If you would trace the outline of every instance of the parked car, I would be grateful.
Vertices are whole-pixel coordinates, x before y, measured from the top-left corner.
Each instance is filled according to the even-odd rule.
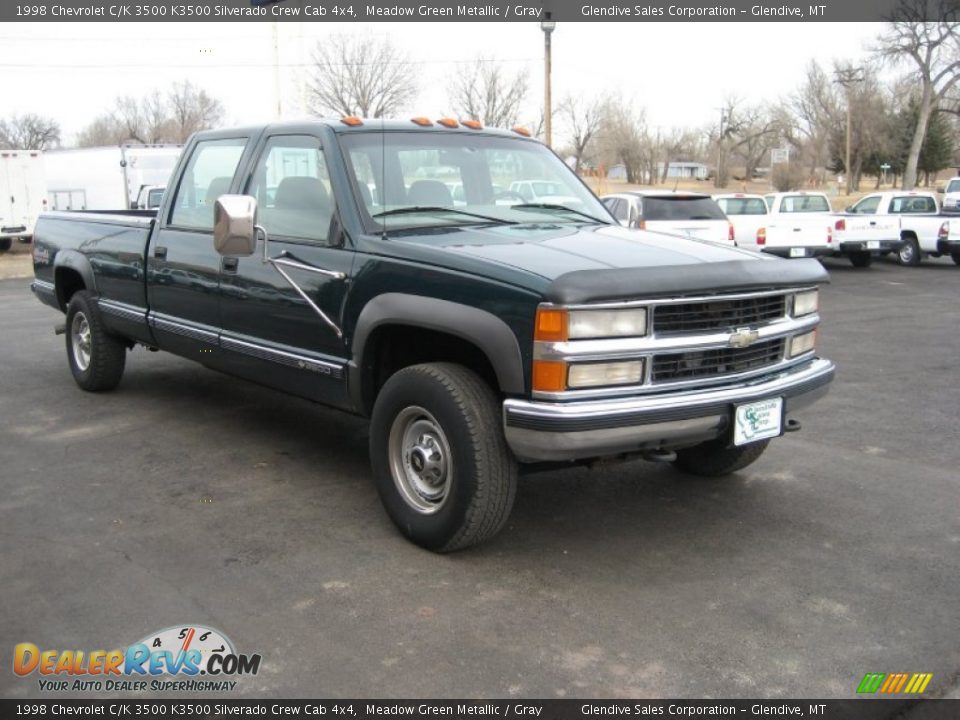
[[[798,191],[773,193],[764,196],[772,215],[796,217],[824,217],[833,223],[833,256],[847,257],[853,266],[862,268],[869,267],[874,257],[884,252],[898,251],[901,245],[899,217],[890,216],[868,218],[854,213],[833,213],[828,197],[823,193]]]
[[[960,212],[960,177],[953,177],[947,181],[945,187],[940,191],[944,193],[943,206],[943,210],[947,211]]]
[[[51,210],[107,210],[121,208],[136,208],[139,193],[144,186],[165,186],[180,156],[182,145],[142,145],[128,144],[119,146],[55,150],[46,152],[43,157],[49,205]],[[197,182],[203,182],[205,178],[198,178]]]
[[[864,215],[874,218],[887,216],[899,218],[901,242],[897,255],[902,265],[920,265],[923,256],[928,255],[939,257],[942,253],[939,246],[941,227],[949,216],[941,212],[934,193],[914,191],[895,191],[867,195],[847,210],[849,214]]]
[[[29,241],[33,235],[35,222],[46,202],[46,193],[43,175],[42,157],[40,151],[18,150],[2,150],[0,154],[0,251],[5,252],[11,248],[13,240]]]
[[[762,195],[741,193],[714,195],[715,200],[733,225],[738,246],[787,258],[824,256],[833,252],[832,241],[832,221],[828,218],[815,215],[808,217],[801,214],[794,216],[784,214],[775,216],[771,213]]]
[[[200,132],[189,141],[157,212],[46,213],[36,225],[33,290],[43,302],[65,314],[66,358],[75,382],[86,391],[112,390],[122,379],[128,350],[138,344],[175,353],[225,372],[370,418],[370,453],[375,483],[386,511],[404,536],[437,552],[456,550],[490,538],[504,526],[515,498],[519,466],[559,467],[606,458],[670,461],[683,471],[718,477],[756,462],[771,439],[800,428],[794,415],[825,392],[835,367],[816,353],[820,285],[829,279],[820,264],[811,260],[787,263],[737,248],[621,228],[579,178],[542,143],[509,131],[462,129],[351,118]],[[512,172],[532,167],[577,199],[576,208],[549,203],[498,204],[493,182],[509,187]],[[444,181],[404,176],[432,156],[456,163],[472,204],[456,206]],[[129,265],[133,272],[104,274],[104,261]],[[380,204],[362,189],[374,182]]]
[[[601,198],[603,202],[622,226],[672,234],[729,245],[736,245],[734,226],[711,196],[701,193],[660,190],[639,190],[606,195]]]
[[[144,185],[140,189],[133,207],[136,209],[156,209],[160,207],[165,187],[156,185]]]

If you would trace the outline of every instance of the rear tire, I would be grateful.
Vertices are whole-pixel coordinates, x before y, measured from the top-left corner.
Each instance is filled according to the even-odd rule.
[[[745,468],[757,460],[762,455],[769,443],[769,439],[741,446],[727,446],[725,439],[718,439],[677,451],[677,459],[673,462],[677,468],[687,473],[705,477],[721,477]]]
[[[451,552],[475,545],[496,535],[506,522],[516,497],[517,466],[503,435],[499,401],[489,386],[470,369],[451,363],[418,364],[398,371],[386,381],[377,398],[371,419],[370,448],[374,478],[383,506],[399,530],[416,545],[438,552]]]
[[[898,258],[901,265],[908,266],[916,266],[920,264],[921,260],[921,256],[919,246],[915,237],[906,237],[903,244],[898,252]]]
[[[960,266],[960,252],[955,252],[951,254],[951,258],[956,265]]]
[[[868,268],[872,263],[873,257],[871,253],[867,251],[858,251],[849,253],[849,258],[852,265],[857,268]]]
[[[87,391],[96,392],[112,390],[120,383],[125,367],[126,347],[123,341],[107,332],[104,327],[94,297],[87,291],[77,291],[70,299],[66,319],[66,351],[71,371],[78,386]]]

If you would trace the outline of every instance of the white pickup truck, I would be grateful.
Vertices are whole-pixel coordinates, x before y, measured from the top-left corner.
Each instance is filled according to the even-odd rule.
[[[832,219],[814,214],[810,218],[800,214],[795,216],[787,214],[772,215],[762,195],[739,193],[715,195],[714,199],[733,225],[737,246],[786,258],[815,257],[832,254]]]
[[[827,216],[833,224],[833,256],[846,256],[855,267],[863,268],[869,267],[874,257],[883,252],[898,251],[902,243],[900,236],[900,222],[898,216],[880,216],[872,217],[851,213],[833,213],[828,197],[823,193],[795,192],[784,192],[764,195],[772,215],[786,215]]]
[[[848,213],[873,218],[898,218],[900,222],[900,235],[902,243],[897,252],[902,265],[917,266],[925,255],[940,256],[945,253],[940,247],[940,231],[946,221],[960,216],[942,214],[938,206],[936,195],[931,192],[910,191],[879,192],[867,195],[848,209]]]
[[[945,255],[949,254],[951,258],[956,265],[960,266],[960,216],[955,217],[957,218],[945,220],[942,224],[938,234],[938,240],[937,247],[938,251],[941,255]]]

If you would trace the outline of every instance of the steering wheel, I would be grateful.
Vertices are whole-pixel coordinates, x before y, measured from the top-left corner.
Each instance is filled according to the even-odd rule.
[[[494,200],[507,199],[518,199],[521,203],[525,203],[528,201],[521,194],[515,191],[505,190],[506,191],[501,191],[494,194]]]

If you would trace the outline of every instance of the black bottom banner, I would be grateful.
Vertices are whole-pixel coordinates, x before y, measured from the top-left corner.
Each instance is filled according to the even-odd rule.
[[[551,700],[480,701],[476,700],[235,700],[75,700],[69,699],[13,700],[0,700],[0,718],[57,717],[168,718],[215,718],[238,717],[271,718],[320,717],[357,719],[396,717],[429,718],[464,718],[473,717],[551,720],[574,720],[617,717],[710,718],[718,717],[757,718],[827,718],[831,720],[890,718],[917,720],[953,720],[960,717],[960,700],[939,699],[919,700],[856,699],[852,700]]]

